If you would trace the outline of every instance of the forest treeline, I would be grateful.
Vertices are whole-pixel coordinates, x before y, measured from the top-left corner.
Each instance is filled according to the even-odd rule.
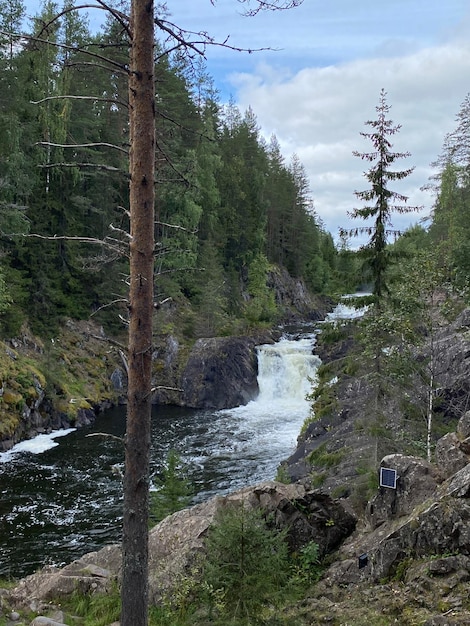
[[[76,12],[66,13],[59,22],[51,22],[59,7],[46,2],[31,31],[31,39],[18,39],[5,33],[20,31],[21,2],[5,5],[2,16],[0,141],[1,161],[2,333],[15,334],[24,320],[39,334],[51,333],[63,317],[87,317],[92,313],[109,324],[118,314],[106,305],[125,300],[127,268],[125,252],[128,241],[128,151],[127,76],[121,68],[126,66],[127,45],[116,23],[108,20],[98,34],[90,34],[86,20]],[[292,276],[304,279],[312,291],[325,292],[334,280],[335,249],[332,237],[323,228],[314,211],[305,171],[297,157],[286,164],[275,136],[268,144],[262,139],[253,111],[240,112],[234,104],[221,105],[202,63],[190,61],[177,54],[160,56],[156,49],[156,89],[157,117],[156,286],[157,300],[185,298],[195,312],[194,331],[206,334],[222,333],[231,319],[246,319],[252,322],[276,320],[274,298],[265,285],[267,273],[274,264],[284,266]],[[121,302],[121,315],[125,316],[125,302]]]
[[[25,8],[21,0],[0,3],[0,320],[2,336],[14,336],[25,321],[38,335],[52,335],[65,317],[87,318],[91,315],[112,329],[126,314],[128,265],[126,254],[129,238],[128,189],[128,157],[127,66],[128,44],[117,20],[108,19],[97,33],[91,33],[86,17],[75,11],[65,11],[59,21],[51,18],[73,5],[69,0],[61,7],[48,0],[21,39],[15,35],[24,29]],[[301,278],[313,293],[337,293],[352,289],[369,278],[361,268],[361,257],[350,251],[345,240],[338,248],[315,212],[306,172],[296,156],[286,163],[276,137],[264,141],[253,110],[241,111],[233,103],[222,104],[202,61],[176,51],[168,55],[157,45],[155,59],[157,128],[156,171],[156,303],[170,299],[188,312],[184,331],[190,336],[224,334],[261,322],[275,323],[279,313],[267,281],[270,271],[283,266],[293,278]],[[469,253],[468,98],[460,113],[459,129],[449,139],[437,164],[436,199],[432,223],[409,231],[404,247],[413,248],[443,243],[451,270],[463,286],[468,274]]]

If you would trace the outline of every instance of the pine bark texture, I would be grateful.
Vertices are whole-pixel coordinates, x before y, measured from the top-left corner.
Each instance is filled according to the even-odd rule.
[[[126,429],[122,556],[122,601],[121,626],[145,626],[148,622],[148,529],[151,402],[151,375],[154,245],[154,167],[155,157],[154,53],[154,9],[152,0],[133,0],[131,10],[131,49],[129,91],[130,153],[130,212],[131,232],[130,255],[130,318],[128,352],[129,361],[127,423]]]

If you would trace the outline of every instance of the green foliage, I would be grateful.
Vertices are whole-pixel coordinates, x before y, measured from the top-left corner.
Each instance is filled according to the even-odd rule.
[[[268,288],[267,283],[267,274],[270,266],[265,256],[259,253],[251,263],[248,272],[248,289],[250,296],[250,300],[245,306],[245,314],[250,322],[254,323],[259,322],[272,322],[276,319],[277,311],[273,291]]]
[[[400,561],[397,565],[394,573],[392,579],[397,582],[404,582],[407,572],[410,566],[413,562],[413,558],[409,557]]]
[[[0,316],[11,306],[12,300],[3,275],[0,269]]]
[[[188,506],[191,500],[192,490],[190,483],[186,476],[186,469],[182,463],[181,458],[175,450],[170,450],[167,456],[166,462],[160,479],[155,479],[157,490],[150,492],[150,522],[152,526],[156,524],[167,516]]]
[[[348,329],[348,325],[343,323],[337,322],[324,322],[321,326],[321,341],[327,345],[330,345],[339,342],[347,337],[349,333]]]
[[[372,466],[368,463],[360,463],[356,469],[358,475],[364,476],[365,480],[364,483],[366,486],[368,493],[372,494],[375,493],[379,486],[379,480],[377,468],[374,466]]]
[[[3,336],[14,336],[25,320],[41,337],[53,337],[65,318],[83,319],[93,314],[107,329],[116,332],[120,314],[125,317],[128,233],[128,136],[127,83],[125,74],[105,70],[105,62],[93,66],[79,47],[86,41],[99,46],[112,65],[126,67],[128,50],[126,36],[111,19],[93,36],[84,18],[67,3],[60,19],[54,19],[55,4],[46,2],[27,36],[48,24],[36,46],[17,47],[11,34],[24,26],[22,1],[1,4],[0,88],[5,97],[0,116],[0,250],[4,282],[0,282],[0,320]],[[232,103],[222,108],[204,66],[196,67],[179,53],[156,55],[155,74],[158,85],[157,197],[155,233],[157,242],[155,267],[161,299],[171,298],[177,308],[182,301],[191,311],[180,318],[188,338],[245,332],[254,325],[275,323],[279,315],[272,290],[267,285],[268,272],[279,265],[296,277],[304,279],[311,290],[326,291],[335,272],[337,255],[331,234],[324,232],[314,212],[306,174],[297,156],[286,165],[275,138],[266,146],[251,110],[242,113]],[[112,94],[113,102],[104,101],[103,94]],[[73,151],[60,146],[74,144]]]
[[[327,477],[328,476],[326,472],[314,472],[310,474],[310,481],[312,485],[312,487],[317,488],[321,487],[325,481]]]
[[[84,594],[77,591],[67,598],[61,598],[60,601],[62,608],[73,615],[76,622],[77,617],[81,619],[77,622],[82,626],[106,626],[119,620],[121,603],[118,585],[114,584],[110,591],[106,593],[88,593]]]
[[[238,506],[227,506],[221,510],[207,538],[207,559],[204,566],[204,580],[210,590],[223,590],[223,606],[219,606],[219,612],[228,620],[241,617],[248,623],[256,622],[265,604],[275,605],[281,600],[283,588],[287,582],[289,574],[289,565],[285,533],[268,528],[261,511],[247,509],[245,505]],[[208,597],[208,602],[215,604],[212,597]]]
[[[309,462],[312,466],[326,468],[334,467],[338,465],[347,453],[347,448],[344,447],[335,451],[327,451],[327,443],[323,443],[310,453],[307,458]]]
[[[319,553],[319,546],[315,541],[310,541],[309,543],[302,547],[297,555],[295,555],[293,567],[294,567],[294,576],[301,584],[311,584],[316,582],[319,580],[323,570]]]
[[[309,399],[313,400],[311,409],[312,413],[310,421],[317,421],[334,415],[338,407],[338,401],[334,387],[334,382],[321,382],[314,390]]]
[[[338,401],[335,386],[337,379],[334,372],[334,369],[331,364],[323,364],[318,367],[317,374],[318,382],[314,385],[313,390],[306,399],[312,401],[311,412],[310,416],[305,420],[302,429],[303,433],[310,423],[332,415],[334,414],[338,406]]]
[[[284,464],[279,465],[277,469],[275,480],[281,483],[285,484],[289,484],[291,483],[291,479],[288,472],[286,464],[282,463]]]

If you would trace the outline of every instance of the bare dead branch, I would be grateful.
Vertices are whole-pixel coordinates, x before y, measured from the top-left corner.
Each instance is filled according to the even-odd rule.
[[[90,317],[92,317],[101,311],[117,304],[122,303],[129,305],[128,299],[124,298],[119,298],[102,305],[90,314]],[[94,339],[100,339],[104,341],[108,341],[118,346],[118,347],[125,348],[121,344],[110,339],[106,337],[101,337],[93,335]]]
[[[50,41],[37,36],[20,33],[9,33],[5,31],[0,31],[0,34],[17,37],[16,38],[52,46],[77,53],[90,56],[93,58],[98,59],[106,63],[108,68],[112,67],[116,70],[123,72],[128,76],[129,72],[127,66],[123,64],[91,51],[84,47],[68,45]],[[91,43],[90,45],[95,45]]]
[[[129,36],[130,38],[129,22],[129,18],[123,13],[102,2],[102,0],[97,0],[97,4],[87,4],[68,7],[57,13],[54,16],[49,22],[43,24],[42,28],[38,35],[41,36],[43,32],[47,32],[48,28],[51,26],[63,16],[71,12],[82,9],[90,8],[103,10],[112,14],[115,18],[123,27]]]
[[[110,243],[110,238],[101,239],[90,237],[59,235],[53,235],[49,236],[36,233],[13,233],[8,236],[11,237],[17,237],[36,238],[49,241],[74,241],[96,245],[99,245],[123,256],[122,246],[120,247],[114,243]]]
[[[43,103],[48,101],[55,100],[67,99],[72,100],[90,100],[96,102],[107,102],[112,104],[121,105],[128,109],[128,103],[122,100],[111,98],[105,98],[92,96],[76,95],[58,95],[54,96],[49,96],[39,100],[35,101],[30,101],[30,103],[35,105]]]
[[[156,275],[159,276],[170,274],[173,274],[179,272],[206,272],[205,268],[187,267],[180,267],[182,268],[178,268],[163,270],[161,269],[156,271]]]
[[[127,208],[120,205],[118,205],[117,208],[123,211],[126,216],[130,218],[130,212]]]
[[[163,158],[163,160],[177,176],[177,181],[185,183],[187,187],[191,187],[191,182],[187,178],[174,164],[172,160],[166,153],[162,145],[157,138],[155,142],[158,152]]]
[[[128,150],[117,145],[104,142],[98,142],[82,144],[61,144],[50,142],[44,141],[40,141],[35,143],[35,145],[40,145],[52,147],[63,148],[78,148],[101,147],[107,147],[115,149],[124,153],[127,155],[130,154]]]
[[[173,300],[174,299],[170,296],[160,301],[154,303],[154,307],[155,309],[159,309],[162,306],[168,302]]]
[[[95,62],[75,61],[66,61],[65,66],[69,68],[76,67],[91,67],[95,69],[98,68],[103,69],[109,72],[110,68],[103,64]],[[113,69],[113,72],[121,74],[127,77],[128,73],[127,71],[120,69]]]
[[[216,41],[207,33],[202,31],[198,32],[183,29],[172,23],[166,20],[155,19],[155,24],[162,30],[168,34],[168,38],[178,42],[170,48],[166,49],[160,54],[156,56],[156,60],[160,60],[176,50],[183,48],[188,51],[192,51],[199,56],[205,57],[205,53],[208,46],[221,47],[234,51],[251,53],[272,50],[274,49],[269,47],[251,48],[246,48],[229,44],[229,35],[222,41]],[[196,37],[199,39],[190,40],[189,37]]]
[[[300,6],[303,2],[303,0],[275,0],[270,2],[262,0],[254,0],[257,6],[253,8],[248,8],[244,13],[245,16],[250,17],[254,16],[263,11],[279,11],[288,10]],[[237,0],[242,4],[249,6],[253,0]]]
[[[195,234],[199,231],[196,229],[197,230],[192,230],[185,227],[174,224],[166,223],[159,221],[155,221],[155,224],[161,226],[166,227],[171,229],[180,230],[187,232],[191,234]]]
[[[130,240],[132,239],[132,237],[128,231],[125,231],[125,230],[118,227],[116,227],[111,223],[109,226],[110,230],[117,232],[118,232],[125,237]]]
[[[183,389],[179,388],[172,387],[159,385],[154,387],[151,390],[152,393],[158,390],[176,391],[179,392],[183,393],[184,391]]]
[[[96,433],[90,433],[85,436],[88,437],[93,437],[97,436],[116,440],[122,443],[124,443],[124,439],[120,437],[107,433],[98,432]]]
[[[127,375],[129,374],[128,361],[125,353],[127,349],[123,347],[123,349],[119,351],[120,356],[122,361]]]
[[[109,166],[104,164],[98,164],[82,162],[74,162],[70,163],[66,162],[59,162],[57,163],[39,164],[36,166],[42,169],[47,169],[56,167],[81,168],[94,168],[99,169],[104,171],[115,172],[119,173],[125,177],[129,177],[129,173],[122,170],[113,166]]]

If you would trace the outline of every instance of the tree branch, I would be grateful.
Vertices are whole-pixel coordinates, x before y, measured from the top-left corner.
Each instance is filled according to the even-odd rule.
[[[78,148],[101,147],[107,147],[115,149],[124,153],[127,155],[130,154],[128,150],[117,145],[104,142],[98,142],[82,144],[61,144],[50,142],[44,141],[40,141],[35,143],[35,145],[40,145],[61,148]]]
[[[244,14],[246,16],[254,16],[263,11],[270,10],[268,11],[286,10],[294,8],[301,5],[303,2],[303,0],[276,0],[269,2],[261,0],[253,0],[259,5],[252,9],[247,9]],[[252,1],[252,0],[237,0],[242,4],[246,4],[248,7]]]
[[[114,104],[119,104],[127,108],[128,108],[128,103],[122,100],[118,100],[113,98],[105,98],[92,96],[76,95],[58,95],[54,96],[49,96],[36,101],[30,101],[30,103],[35,105],[43,103],[47,101],[62,99],[79,100],[90,100],[96,102],[108,102]]]
[[[57,167],[67,167],[72,168],[76,167],[81,168],[95,168],[111,172],[115,172],[119,173],[128,178],[129,174],[120,169],[113,166],[109,166],[104,164],[96,164],[84,162],[75,162],[71,163],[65,162],[57,162],[59,163],[40,164],[36,166],[42,169],[45,169]]]
[[[36,233],[13,233],[8,235],[10,237],[19,237],[36,238],[49,241],[74,241],[102,246],[122,256],[125,256],[125,254],[118,244],[111,243],[105,239],[101,239],[90,237],[59,235],[53,235],[49,236]]]
[[[179,225],[166,223],[159,221],[155,221],[155,224],[161,226],[166,227],[171,229],[182,230],[191,234],[195,234],[199,231],[197,229],[195,230],[191,230],[185,227]]]

